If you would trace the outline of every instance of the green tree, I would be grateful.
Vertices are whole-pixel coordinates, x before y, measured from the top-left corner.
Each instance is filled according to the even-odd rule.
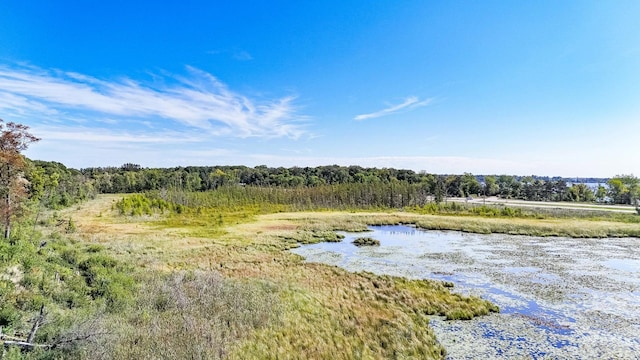
[[[480,184],[475,177],[470,173],[464,173],[461,180],[460,188],[463,196],[467,196],[476,195],[481,192],[481,188]]]
[[[608,181],[609,189],[609,195],[614,203],[637,205],[640,198],[640,180],[636,177],[632,175],[618,175]]]
[[[446,192],[447,196],[456,197],[464,197],[464,191],[461,186],[461,175],[448,175],[445,179]]]
[[[515,190],[517,182],[513,176],[505,175],[500,175],[497,180],[497,183],[499,187],[499,193],[500,197],[505,198],[510,198],[515,197]]]
[[[199,173],[195,172],[189,172],[191,173],[187,173],[185,180],[185,189],[188,191],[197,191],[201,189],[202,184],[202,180]]]
[[[207,181],[209,185],[209,189],[215,189],[228,183],[228,177],[226,173],[220,169],[216,169],[216,170],[209,173],[207,179]]]
[[[574,184],[568,189],[567,196],[568,200],[578,202],[589,202],[594,201],[595,197],[594,192],[585,184]]]
[[[484,179],[484,188],[483,188],[485,197],[486,196],[492,196],[496,195],[499,191],[500,189],[497,183],[497,180],[495,176],[486,176]]]
[[[607,195],[607,191],[605,187],[599,184],[598,185],[598,186],[595,193],[595,197],[596,201],[600,202],[604,202]]]
[[[27,192],[26,186],[27,182],[24,177],[24,172],[27,166],[27,163],[21,152],[27,149],[30,144],[39,140],[39,139],[28,132],[29,128],[24,125],[11,122],[6,123],[0,119],[0,197],[2,200],[0,204],[0,215],[4,228],[4,238],[9,239],[11,232],[11,225],[13,220],[20,208],[21,202],[26,196]]]
[[[434,199],[437,204],[440,204],[445,198],[447,194],[446,189],[446,179],[442,176],[436,176],[435,178],[434,189]]]

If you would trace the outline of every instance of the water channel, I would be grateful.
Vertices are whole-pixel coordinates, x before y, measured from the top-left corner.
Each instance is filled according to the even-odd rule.
[[[415,278],[428,278],[454,282],[456,292],[477,295],[490,300],[500,306],[501,312],[468,321],[447,321],[439,317],[432,317],[431,322],[439,340],[447,350],[449,359],[495,358],[512,359],[528,358],[537,359],[640,359],[640,238],[581,239],[472,234],[450,231],[427,231],[408,226],[372,226],[366,235],[380,241],[380,246],[357,247],[351,243],[356,237],[366,236],[360,233],[341,233],[347,237],[341,242],[306,245],[291,250],[312,262],[319,262],[341,267],[351,271],[363,271]]]

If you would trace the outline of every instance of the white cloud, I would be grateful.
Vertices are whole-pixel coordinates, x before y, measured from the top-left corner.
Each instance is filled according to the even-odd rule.
[[[234,51],[233,56],[234,59],[241,61],[248,61],[253,60],[253,58],[251,54],[245,51],[241,50],[239,51]]]
[[[353,120],[364,120],[369,119],[376,118],[389,115],[396,113],[402,110],[408,110],[413,109],[424,106],[429,105],[433,101],[432,97],[421,101],[418,97],[413,96],[406,98],[403,103],[396,105],[389,106],[389,107],[382,110],[371,113],[356,115]]]
[[[12,116],[19,117],[24,117],[31,113],[36,112],[48,115],[53,115],[57,113],[56,111],[39,102],[20,95],[5,92],[0,89],[0,110],[6,113],[10,113]]]
[[[196,134],[186,134],[182,132],[168,131],[150,134],[121,131],[113,131],[106,129],[102,129],[79,127],[58,126],[56,127],[34,127],[32,132],[46,141],[56,142],[61,141],[72,141],[76,143],[92,144],[107,143],[114,145],[122,145],[123,143],[158,144],[174,144],[193,143],[202,142],[205,138]]]
[[[43,119],[59,112],[74,118],[85,116],[87,121],[98,116],[121,120],[133,118],[140,120],[168,120],[215,135],[224,134],[239,137],[284,137],[297,138],[305,132],[301,121],[305,118],[297,115],[293,96],[264,100],[257,100],[229,90],[226,85],[210,74],[188,66],[188,76],[171,76],[162,78],[165,85],[154,87],[126,78],[116,81],[106,81],[82,74],[58,71],[47,71],[33,67],[12,67],[0,66],[0,108],[18,114],[40,115]]]
[[[28,149],[25,154],[32,159],[55,161],[61,162],[68,166],[79,168],[94,166],[116,166],[129,162],[140,164],[144,166],[156,166],[160,167],[194,165],[209,165],[216,164],[221,156],[229,156],[235,152],[229,149],[221,148],[225,144],[213,142],[209,134],[198,131],[186,131],[160,130],[152,132],[146,131],[131,131],[125,130],[64,125],[60,126],[56,124],[52,126],[36,126],[31,129],[32,133],[42,139],[37,145]]]

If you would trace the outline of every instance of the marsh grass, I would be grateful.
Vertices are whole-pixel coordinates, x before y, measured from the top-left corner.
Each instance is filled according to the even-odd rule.
[[[166,214],[162,217],[121,217],[105,208],[110,202],[102,197],[73,216],[78,229],[73,235],[136,266],[141,296],[124,316],[107,322],[111,335],[101,343],[107,353],[119,357],[147,358],[159,349],[180,357],[193,358],[204,354],[213,358],[221,356],[237,359],[288,358],[442,358],[445,353],[428,325],[430,316],[455,317],[456,312],[465,312],[475,317],[498,309],[483,299],[453,294],[449,285],[436,281],[414,280],[363,273],[353,273],[325,265],[304,263],[300,257],[284,250],[302,243],[340,240],[336,230],[367,230],[367,224],[414,223],[416,214],[337,213],[331,212],[257,214],[251,210],[243,215],[237,210],[222,214],[222,224],[207,224],[221,209],[202,209],[199,214],[188,209],[180,214]],[[250,290],[214,296],[218,298],[238,299],[233,304],[264,320],[250,326],[243,322],[246,317],[232,313],[231,317],[239,322],[221,328],[225,335],[198,335],[219,327],[219,319],[207,314],[212,305],[206,301],[194,300],[181,307],[175,301],[181,293],[207,295],[189,280],[192,272],[202,279],[219,274],[216,281],[245,284]],[[202,348],[187,349],[190,339],[207,345]],[[186,282],[183,289],[175,293],[176,283]],[[230,305],[222,301],[217,304],[225,308]],[[92,349],[89,345],[84,349],[85,354]]]
[[[413,280],[362,273],[348,273],[334,268],[309,264],[304,267],[313,269],[314,281],[307,279],[300,288],[291,288],[285,295],[286,312],[283,326],[270,328],[259,332],[239,345],[232,358],[262,359],[279,357],[348,359],[359,358],[442,358],[446,352],[437,342],[428,324],[430,315],[453,317],[457,313],[466,312],[475,316],[499,310],[484,300],[453,295],[439,282]]]
[[[323,242],[339,242],[344,239],[344,235],[339,234],[333,231],[327,230],[299,230],[294,233],[286,235],[281,235],[280,238],[287,243],[291,244],[291,247],[295,247],[299,244],[313,244]]]
[[[101,340],[106,353],[116,357],[149,358],[159,347],[178,357],[226,357],[237,359],[288,358],[323,358],[342,359],[365,358],[443,358],[445,353],[428,324],[431,316],[441,316],[451,320],[471,318],[500,310],[494,305],[480,298],[457,295],[449,283],[350,272],[326,265],[305,263],[302,258],[285,250],[307,243],[340,240],[335,231],[367,231],[367,225],[411,224],[427,229],[440,229],[487,233],[510,233],[549,236],[597,237],[612,236],[640,236],[640,226],[629,219],[555,218],[548,216],[483,216],[467,214],[421,214],[411,211],[382,212],[344,211],[284,212],[290,209],[283,205],[245,204],[231,206],[229,202],[219,202],[216,207],[184,205],[181,211],[121,216],[113,205],[119,197],[102,197],[83,205],[81,210],[72,209],[58,216],[75,219],[76,231],[69,236],[101,253],[112,255],[134,267],[137,282],[142,287],[123,317],[111,317],[104,323],[111,335]],[[229,314],[208,314],[207,309],[223,306]],[[211,303],[209,289],[216,289],[219,302]],[[191,348],[191,338],[205,345]],[[222,332],[204,337],[206,330]],[[86,356],[92,348],[89,343],[83,350]],[[226,325],[222,319],[233,319]]]
[[[624,222],[606,221],[597,221],[582,219],[522,219],[486,218],[447,216],[427,216],[416,221],[415,225],[421,228],[431,230],[454,230],[466,232],[487,234],[496,233],[517,235],[540,236],[545,237],[549,236],[583,238],[630,237],[640,237],[640,224]]]
[[[420,216],[403,221],[428,229],[453,230],[481,233],[500,233],[542,236],[605,237],[640,236],[640,216],[615,212],[560,208],[533,208],[507,207],[500,205],[484,205],[451,202],[438,204],[434,203],[404,207],[407,214],[432,215],[421,221]],[[295,198],[295,192],[284,189],[269,189],[255,188],[239,189],[232,188],[223,190],[201,193],[189,193],[179,192],[166,194],[163,198],[180,200],[182,204],[168,203],[157,193],[150,193],[146,195],[135,195],[133,200],[123,199],[115,205],[120,209],[125,203],[128,213],[141,213],[150,207],[163,211],[171,213],[157,224],[169,228],[189,226],[191,236],[208,237],[224,235],[225,226],[246,223],[254,220],[259,215],[306,210],[330,212],[314,203],[302,202]],[[367,222],[340,223],[340,230],[349,231],[367,231],[367,225],[387,224],[389,219],[371,215]],[[354,214],[369,214],[376,215],[383,211],[393,213],[394,209],[366,206],[348,210]],[[344,204],[337,202],[336,209],[342,209]],[[326,224],[331,230],[335,230],[335,226]],[[432,216],[437,216],[440,220],[435,220]]]
[[[129,358],[142,359],[219,359],[228,357],[231,346],[256,330],[276,324],[281,316],[281,307],[278,289],[272,284],[257,280],[231,280],[222,278],[218,273],[210,271],[180,271],[167,274],[159,273],[148,273],[143,280],[136,303],[130,311],[117,318],[113,318],[106,328],[108,335],[77,352],[98,359]]]
[[[535,204],[528,204],[527,207],[518,207],[517,203],[512,207],[497,204],[493,205],[468,204],[459,202],[451,202],[447,203],[429,203],[422,206],[407,207],[405,210],[419,214],[456,216],[469,217],[520,219],[536,219],[540,220],[549,219],[578,219],[582,220],[618,222],[640,224],[640,218],[634,214],[630,213],[623,213],[612,211],[607,211],[607,206],[595,205],[586,209],[576,207],[572,208],[559,206],[557,207],[536,207]]]
[[[380,245],[380,241],[372,238],[370,237],[359,237],[355,239],[351,242],[356,246],[378,246]]]

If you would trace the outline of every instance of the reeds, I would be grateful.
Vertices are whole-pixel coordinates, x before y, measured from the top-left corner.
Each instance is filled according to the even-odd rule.
[[[181,357],[197,357],[201,355],[239,359],[288,358],[324,358],[341,359],[364,358],[443,358],[445,352],[428,325],[430,316],[442,316],[450,320],[474,318],[499,309],[481,298],[457,295],[449,283],[350,272],[326,265],[306,263],[298,256],[285,250],[300,244],[324,241],[339,241],[336,231],[367,231],[367,225],[412,224],[422,228],[544,236],[600,237],[607,236],[640,236],[640,225],[625,218],[619,222],[615,216],[605,219],[578,217],[529,216],[526,212],[499,215],[459,214],[418,214],[414,212],[279,212],[290,209],[283,205],[256,204],[234,205],[221,202],[215,207],[202,206],[184,207],[180,213],[131,218],[118,216],[109,210],[111,202],[99,197],[95,208],[73,211],[77,231],[70,235],[82,241],[102,244],[98,251],[111,254],[137,267],[136,275],[143,287],[135,306],[126,312],[124,317],[108,320],[116,335],[111,353],[123,357],[149,358],[156,348]],[[216,306],[229,313],[219,318],[207,312]],[[209,288],[216,289],[219,302],[212,302]],[[203,336],[212,326],[223,333]],[[189,339],[194,339],[204,345],[195,348]],[[190,298],[182,303],[176,299]]]

